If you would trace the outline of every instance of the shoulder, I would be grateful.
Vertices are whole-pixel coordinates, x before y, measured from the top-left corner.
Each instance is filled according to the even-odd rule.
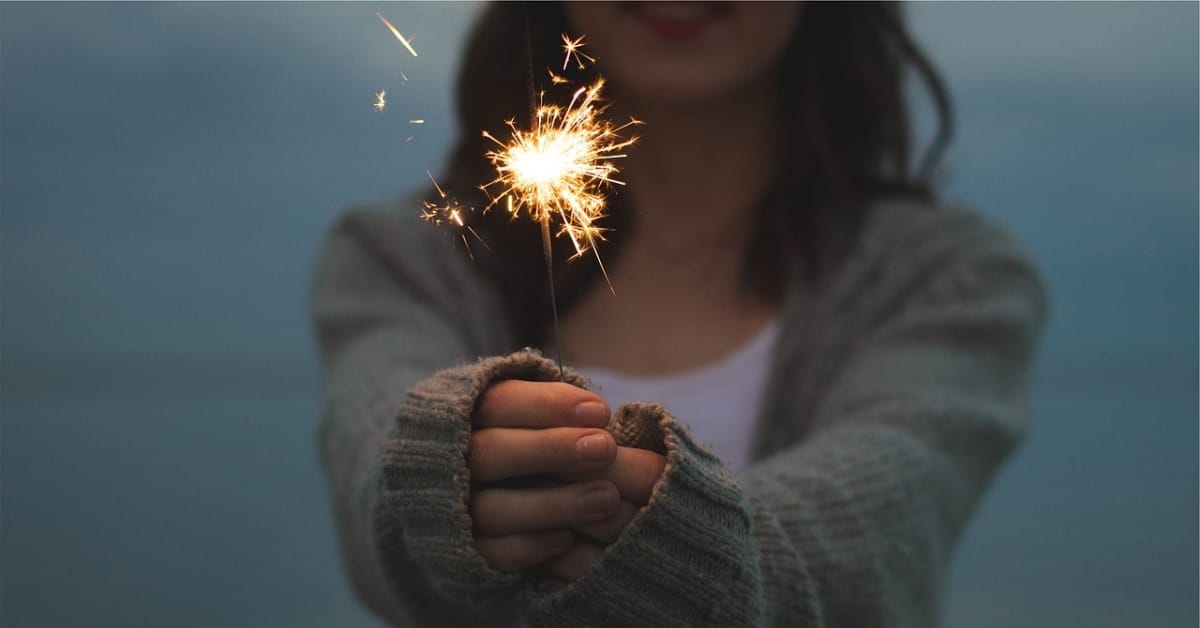
[[[446,320],[458,322],[484,339],[499,336],[499,300],[494,288],[471,258],[457,232],[445,225],[436,225],[422,219],[420,200],[415,200],[352,206],[341,213],[327,233],[312,273],[312,293],[317,305],[344,307],[349,303],[375,311],[380,308],[431,308]]]
[[[867,212],[856,242],[842,263],[824,282],[823,299],[838,317],[855,312],[868,319],[878,320],[916,300],[931,299],[941,301],[1018,300],[1040,320],[1047,303],[1044,281],[1031,255],[1010,231],[973,208],[961,205],[933,205],[907,200],[890,200],[875,204]]]
[[[429,253],[431,249],[444,248],[450,238],[439,238],[436,226],[421,218],[421,205],[418,199],[413,198],[384,203],[357,204],[344,209],[333,223],[329,233],[331,239],[346,239],[356,241],[367,246],[383,246],[394,253],[411,251],[417,248]]]
[[[917,267],[931,263],[962,261],[987,255],[1002,256],[1032,268],[1033,262],[1026,250],[1009,230],[973,208],[962,205],[933,205],[904,200],[892,200],[875,204],[868,211],[860,233],[858,245],[852,255],[859,263],[880,264],[899,269]]]
[[[317,275],[342,274],[339,270],[346,269],[360,275],[364,268],[371,268],[380,273],[417,280],[472,275],[467,252],[455,247],[456,237],[452,230],[421,219],[421,201],[414,198],[385,203],[353,205],[342,211],[327,230],[317,263]]]

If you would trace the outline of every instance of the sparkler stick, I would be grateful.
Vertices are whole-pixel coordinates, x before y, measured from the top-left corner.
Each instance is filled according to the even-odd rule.
[[[556,301],[556,294],[553,276],[552,249],[548,218],[540,221],[544,260],[547,271],[548,288],[550,297],[556,344],[556,359],[559,370],[559,376],[560,382],[566,381],[562,358],[562,343],[559,319]],[[529,21],[529,7],[528,0],[523,4],[524,16],[524,33],[526,37],[526,59],[527,79],[530,96],[530,126],[534,125],[536,117],[533,94],[535,89],[533,79],[532,46],[532,36]]]

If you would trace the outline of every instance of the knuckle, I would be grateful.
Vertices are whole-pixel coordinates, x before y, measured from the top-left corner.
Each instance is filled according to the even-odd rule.
[[[469,440],[467,452],[467,461],[470,471],[475,474],[483,470],[484,463],[487,458],[492,438],[491,430],[485,429],[472,432]]]
[[[520,547],[507,538],[496,539],[492,546],[491,551],[491,555],[488,559],[489,564],[501,571],[513,571],[521,568],[523,565],[520,554]]]
[[[496,407],[503,396],[503,388],[506,383],[502,381],[488,386],[482,393],[476,405],[472,418],[474,424],[486,423],[490,417],[496,413]]]
[[[532,395],[532,401],[539,414],[546,415],[551,414],[557,399],[557,395],[554,386],[541,385],[537,387],[534,395]]]
[[[521,537],[513,536],[487,538],[477,541],[477,549],[491,567],[500,571],[513,571],[523,568],[528,562],[524,544]]]
[[[648,452],[649,455],[639,455],[634,466],[634,476],[639,485],[644,488],[648,497],[648,495],[660,478],[665,466],[665,458],[652,452]]]
[[[492,495],[492,491],[483,490],[475,493],[471,496],[468,509],[474,531],[478,533],[486,533],[494,528],[495,518],[495,501]]]
[[[569,458],[571,449],[574,442],[571,434],[560,433],[549,431],[542,431],[538,435],[536,450],[540,460],[544,463],[545,467],[549,469],[559,468],[565,460]]]
[[[595,487],[596,483],[579,483],[560,488],[556,491],[555,508],[555,515],[557,520],[565,524],[579,520],[583,514],[580,500],[588,490]]]

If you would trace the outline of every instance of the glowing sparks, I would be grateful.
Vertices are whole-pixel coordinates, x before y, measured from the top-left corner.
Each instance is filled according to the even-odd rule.
[[[387,105],[386,96],[386,90],[382,90],[375,94],[376,98],[375,102],[373,105],[374,109],[381,112],[385,109]]]
[[[604,83],[602,79],[589,86],[579,88],[566,108],[542,104],[536,109],[533,129],[520,130],[510,119],[511,139],[506,145],[485,131],[483,135],[500,146],[486,155],[496,168],[498,177],[481,188],[493,198],[489,208],[503,201],[512,214],[525,212],[534,220],[546,226],[556,218],[560,224],[559,234],[568,236],[578,257],[591,249],[604,271],[595,245],[604,231],[596,223],[604,214],[605,203],[604,188],[611,184],[624,185],[613,177],[619,172],[613,161],[626,156],[619,151],[635,143],[636,137],[625,139],[618,133],[639,121],[632,120],[618,127],[599,116],[604,110],[600,95]],[[498,194],[490,195],[493,187],[503,188]]]
[[[565,71],[572,57],[574,56],[577,64],[578,69],[584,69],[583,59],[587,59],[590,62],[594,63],[596,59],[581,52],[579,49],[585,46],[583,42],[584,35],[574,40],[564,33],[562,37],[565,56],[562,68]]]
[[[551,70],[547,69],[548,74],[550,78],[552,84],[557,85],[568,83],[568,79],[561,76],[557,75]]]
[[[428,176],[443,203],[439,205],[427,201],[423,202],[424,208],[421,214],[421,218],[431,222],[436,225],[447,224],[453,224],[459,231],[459,235],[471,259],[475,259],[465,234],[469,233],[487,249],[491,250],[486,243],[472,227],[466,223],[463,216],[465,209],[455,200],[449,197],[427,169]]]
[[[414,57],[419,56],[411,44],[411,38],[407,39],[381,14],[377,12],[377,16],[401,43]]]
[[[425,119],[411,119],[407,122],[411,125],[421,125],[425,123]]]

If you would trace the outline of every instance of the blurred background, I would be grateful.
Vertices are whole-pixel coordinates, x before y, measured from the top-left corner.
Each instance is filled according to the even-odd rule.
[[[0,364],[1,623],[6,626],[375,626],[344,582],[314,442],[320,382],[306,319],[306,278],[324,229],[350,202],[389,199],[424,184],[426,167],[437,173],[453,133],[450,93],[463,35],[479,7],[473,4],[6,4],[0,5]],[[1197,625],[1198,249],[1197,4],[936,4],[910,5],[911,24],[952,87],[961,127],[944,169],[947,198],[971,203],[1015,230],[1039,260],[1053,291],[1054,311],[1036,373],[1031,436],[1001,475],[964,537],[950,577],[945,626],[957,627],[1025,626],[1157,627]],[[379,10],[408,35],[421,57],[411,57],[376,18]],[[388,90],[388,109],[371,108],[379,89]]]

